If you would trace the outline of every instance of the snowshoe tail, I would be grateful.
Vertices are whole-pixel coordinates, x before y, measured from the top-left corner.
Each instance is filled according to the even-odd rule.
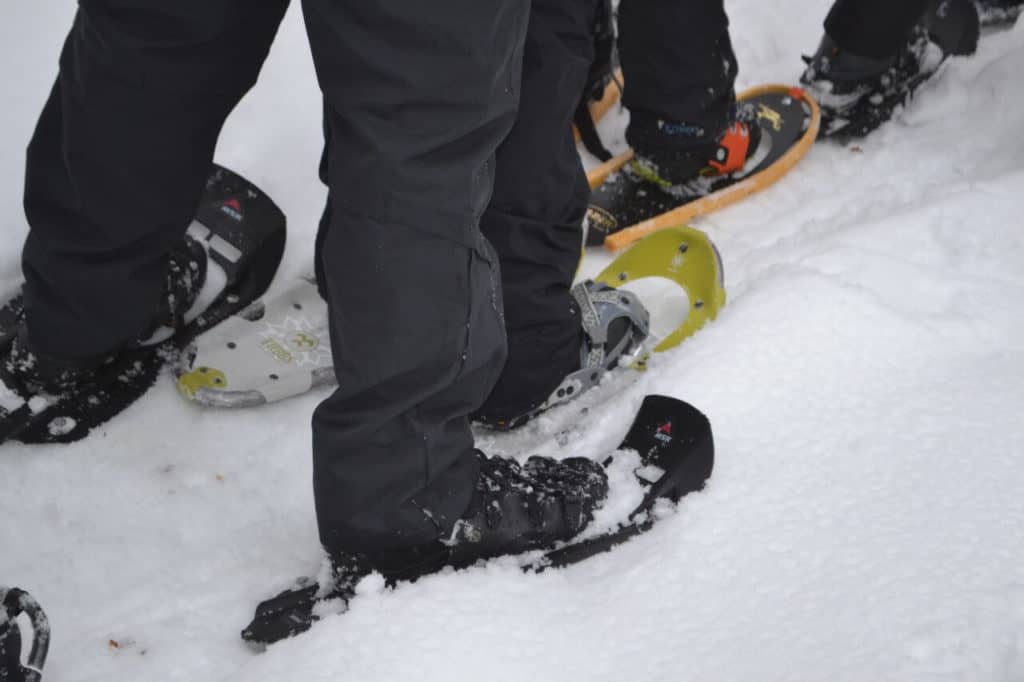
[[[656,518],[650,513],[659,501],[677,502],[688,493],[701,490],[712,474],[714,463],[714,443],[709,419],[693,406],[675,398],[650,394],[645,399],[619,450],[636,451],[640,456],[643,467],[636,475],[649,487],[643,501],[631,512],[628,522],[609,532],[564,546],[546,553],[541,559],[526,566],[524,570],[538,572],[548,568],[566,567],[610,550],[653,527]],[[662,472],[656,480],[650,481],[646,478],[649,472],[658,470]],[[614,455],[603,463],[607,466],[613,461]]]
[[[333,584],[329,590],[322,589],[320,584],[308,578],[299,579],[296,586],[260,603],[257,607],[252,620],[241,633],[242,639],[255,649],[262,649],[273,643],[307,631],[320,618],[313,609],[319,602],[330,600],[338,601],[338,612],[346,610],[348,603],[355,595],[355,587],[362,578],[369,574],[370,570],[362,560],[354,559],[343,564],[333,563]]]
[[[262,647],[272,643],[307,631],[315,621],[313,610],[320,587],[315,583],[284,591],[260,603],[257,607],[253,619],[241,633],[242,639],[255,647]]]
[[[629,516],[634,519],[651,509],[658,499],[676,502],[688,493],[701,490],[712,472],[714,463],[714,447],[711,426],[708,418],[695,407],[683,401],[666,396],[648,395],[644,399],[638,415],[619,448],[638,452],[645,467],[655,467],[665,472],[655,481],[651,482],[644,500]]]
[[[210,259],[222,267],[227,277],[227,285],[223,293],[177,341],[179,347],[228,317],[240,311],[265,293],[272,282],[284,253],[287,232],[285,215],[272,200],[254,185],[236,173],[215,164],[207,184],[207,188],[191,230],[198,230],[208,238]]]

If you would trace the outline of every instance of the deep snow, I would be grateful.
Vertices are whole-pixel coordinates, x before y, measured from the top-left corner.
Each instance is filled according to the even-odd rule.
[[[1017,459],[1024,450],[1024,240],[1020,207],[1024,178],[1023,26],[985,36],[976,57],[952,60],[897,118],[857,145],[818,144],[801,165],[772,189],[694,224],[709,232],[723,254],[729,303],[715,322],[640,377],[619,376],[611,401],[593,401],[586,427],[556,441],[542,434],[567,413],[557,411],[516,436],[485,436],[480,443],[492,452],[598,455],[617,444],[644,393],[663,393],[689,400],[711,417],[717,441],[717,467],[709,486],[651,532],[614,552],[571,569],[523,576],[509,559],[389,591],[368,580],[348,614],[329,617],[308,634],[254,655],[237,638],[257,602],[295,576],[316,571],[318,558],[310,482],[309,417],[322,392],[249,412],[203,411],[180,400],[167,377],[139,403],[82,442],[71,446],[0,447],[0,583],[28,588],[47,608],[54,630],[47,682],[166,680],[715,680],[970,680],[1024,680],[1024,468]],[[275,197],[289,216],[290,242],[275,290],[307,270],[324,193],[315,176],[320,141],[319,100],[297,5],[287,17],[260,83],[228,121],[217,160],[239,170]],[[20,204],[24,148],[50,84],[73,3],[38,0],[9,8],[0,24],[3,130],[0,140],[1,285],[15,284],[25,224]],[[801,54],[816,47],[826,2],[727,0],[741,70],[738,87],[797,79]],[[621,145],[625,115],[615,114],[600,125],[610,141]],[[607,259],[590,253],[584,271],[595,272]]]

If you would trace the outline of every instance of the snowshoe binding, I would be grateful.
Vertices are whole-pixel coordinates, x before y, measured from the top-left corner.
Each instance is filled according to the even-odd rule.
[[[971,0],[941,0],[933,5],[922,20],[915,26],[903,48],[896,55],[886,58],[872,58],[860,56],[845,50],[826,34],[814,55],[804,58],[807,66],[800,80],[821,107],[822,115],[821,137],[853,138],[865,136],[892,117],[896,109],[905,103],[923,83],[933,76],[949,56],[973,54],[980,34],[978,14]]]
[[[575,285],[571,291],[574,304],[580,312],[583,334],[580,368],[568,374],[542,402],[520,414],[510,415],[476,414],[474,420],[489,427],[502,430],[517,428],[544,411],[574,399],[599,384],[606,373],[620,365],[634,362],[647,352],[645,342],[649,335],[650,323],[649,313],[634,293],[615,289],[605,284],[588,280]]]

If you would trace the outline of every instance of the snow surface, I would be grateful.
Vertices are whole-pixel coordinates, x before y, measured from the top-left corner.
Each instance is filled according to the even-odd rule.
[[[586,404],[565,407],[519,434],[481,439],[493,452],[599,456],[618,442],[644,393],[665,393],[691,401],[711,417],[717,444],[717,467],[709,486],[649,533],[614,552],[570,569],[523,576],[509,559],[388,591],[368,580],[348,614],[328,617],[308,634],[253,655],[237,638],[257,602],[298,575],[316,574],[318,555],[310,482],[309,418],[324,391],[270,407],[238,412],[203,411],[180,400],[169,378],[89,439],[71,446],[29,447],[9,443],[0,450],[0,583],[28,588],[48,610],[54,629],[47,681],[515,680],[782,680],[1007,681],[1024,679],[1024,483],[1022,411],[1024,407],[1024,224],[1020,209],[1024,178],[1023,26],[985,36],[976,57],[952,60],[897,119],[856,145],[821,144],[777,187],[697,223],[714,238],[724,257],[729,303],[716,322],[676,351],[658,357],[647,374],[615,377],[613,400],[590,402],[585,429],[545,436],[540,432]],[[307,271],[324,192],[315,177],[320,141],[320,104],[298,10],[292,7],[257,88],[230,117],[217,156],[277,198],[289,216],[291,236],[277,288]],[[3,130],[0,136],[0,213],[6,237],[0,246],[0,285],[18,282],[24,149],[48,90],[74,3],[37,0],[8,7],[0,24]],[[738,86],[797,79],[800,53],[815,48],[827,2],[727,0],[741,70]],[[620,147],[625,117],[620,112],[600,127]],[[587,255],[587,273],[606,261],[601,253]]]

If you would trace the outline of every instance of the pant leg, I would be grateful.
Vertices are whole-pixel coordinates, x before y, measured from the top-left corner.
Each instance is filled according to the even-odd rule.
[[[618,10],[619,50],[625,85],[623,101],[632,116],[625,136],[631,145],[643,144],[647,137],[657,134],[657,119],[665,119],[701,130],[700,138],[716,140],[727,127],[735,100],[734,89],[737,66],[728,31],[728,20],[722,0],[621,0]],[[658,136],[658,145],[674,139],[681,145],[694,143],[685,136]]]
[[[136,337],[150,324],[157,307],[169,250],[180,240],[194,216],[212,161],[215,143],[225,117],[254,82],[287,6],[287,0],[174,0],[82,0],[60,59],[59,73],[27,152],[25,211],[31,229],[23,251],[28,330],[34,346],[45,353],[75,358],[105,353]]]
[[[858,56],[880,59],[894,56],[906,42],[912,28],[921,18],[934,0],[906,0],[902,2],[893,2],[889,0],[836,0],[829,12],[824,23],[826,33],[842,48]]]
[[[468,418],[489,392],[506,357],[498,266],[478,224],[492,193],[495,149],[513,126],[529,0],[375,0],[304,0],[305,17],[320,84],[325,96],[329,134],[326,169],[330,200],[318,256],[327,296],[338,390],[318,407],[313,418],[314,493],[321,540],[327,550],[373,552],[433,542],[449,532],[468,505],[478,473]]]
[[[587,78],[594,51],[592,29],[597,3],[593,0],[533,0],[525,48],[521,104],[514,128],[498,150],[494,196],[481,222],[481,228],[500,256],[509,356],[500,380],[480,412],[490,418],[517,417],[543,402],[569,372],[579,369],[582,327],[569,291],[581,255],[582,223],[590,190],[571,132],[571,119]]]

